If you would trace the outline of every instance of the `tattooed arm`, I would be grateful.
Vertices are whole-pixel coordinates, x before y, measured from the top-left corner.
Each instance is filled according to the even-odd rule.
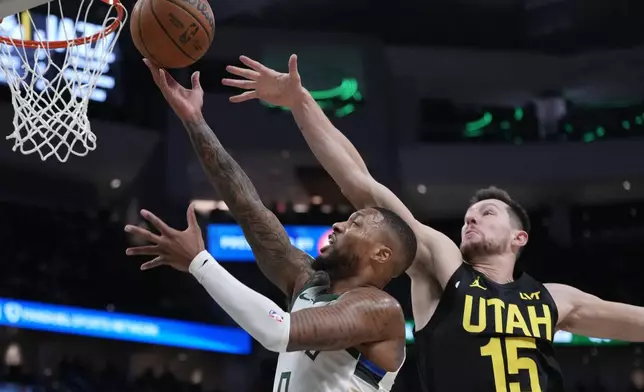
[[[156,84],[174,111],[183,122],[188,132],[194,148],[205,171],[214,187],[218,190],[236,220],[241,227],[253,251],[259,266],[263,273],[288,296],[312,275],[309,256],[291,245],[288,235],[275,215],[263,205],[252,183],[240,167],[224,149],[202,116],[203,98],[204,93],[199,81],[199,72],[193,73],[191,78],[192,88],[188,89],[182,86],[165,70],[144,59]]]
[[[405,339],[405,323],[402,311],[397,301],[389,295],[380,290],[369,288],[360,288],[345,293],[334,303],[328,306],[308,308],[291,313],[291,327],[287,351],[313,350],[320,351],[328,351],[344,349],[367,343],[379,342],[392,339]]]
[[[405,326],[403,314],[397,301],[383,291],[372,288],[358,288],[341,295],[338,300],[326,306],[309,308],[289,313],[280,309],[274,302],[241,283],[229,273],[206,251],[202,251],[190,264],[189,270],[217,303],[245,330],[268,350],[281,353],[292,351],[330,351],[358,347],[367,358],[388,371],[396,371],[404,359],[405,337]]]
[[[299,288],[313,274],[310,266],[311,256],[291,245],[289,237],[279,220],[262,202],[249,178],[233,158],[228,154],[202,116],[197,116],[193,121],[183,121],[193,146],[210,181],[220,194],[236,221],[242,228],[245,236],[252,249],[260,269],[266,276],[288,296],[293,295],[294,290]]]

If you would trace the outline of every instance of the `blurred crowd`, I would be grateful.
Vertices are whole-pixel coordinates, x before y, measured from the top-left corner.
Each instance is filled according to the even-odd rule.
[[[125,223],[122,214],[112,211],[82,212],[70,210],[66,211],[47,208],[0,203],[0,236],[3,240],[3,257],[0,262],[3,272],[0,276],[0,297],[69,305],[88,308],[223,324],[232,324],[230,320],[191,277],[170,269],[161,268],[144,273],[139,270],[139,265],[146,259],[127,257],[124,252],[129,243],[123,231]],[[256,279],[259,274],[250,272],[241,280]]]
[[[28,391],[39,392],[61,391],[98,392],[216,392],[220,390],[205,391],[198,380],[181,382],[168,370],[157,376],[151,369],[134,379],[128,379],[127,375],[111,366],[96,371],[77,359],[63,361],[54,369],[45,369],[42,374],[36,375],[25,373],[20,366],[9,366],[5,367],[0,386],[0,392]]]
[[[249,370],[248,375],[240,374],[238,379],[246,382],[242,385],[235,385],[234,381],[216,383],[216,387],[205,387],[202,383],[202,371],[195,371],[188,377],[180,378],[167,368],[148,369],[135,376],[117,367],[108,364],[101,367],[95,367],[79,358],[63,360],[52,368],[41,368],[33,372],[26,371],[18,364],[0,366],[0,392],[172,392],[271,392],[276,361],[272,359],[250,365],[260,368],[259,374]],[[592,355],[589,350],[566,349],[562,363],[566,377],[566,392],[629,392],[644,391],[644,370],[638,366],[639,358],[634,361],[635,368],[621,368],[627,361],[610,362],[616,359],[614,355]],[[407,364],[397,379],[393,392],[419,392],[414,363],[415,358],[412,354],[407,360]],[[633,355],[626,355],[627,359],[632,360]]]
[[[90,212],[68,211],[0,203],[0,236],[3,240],[2,273],[0,277],[0,297],[21,299],[220,324],[234,324],[190,277],[169,269],[163,269],[142,273],[138,268],[141,261],[126,257],[124,251],[130,242],[123,232],[124,213],[113,211]],[[547,208],[532,212],[533,229],[530,244],[519,264],[539,280],[567,283],[607,299],[642,305],[644,301],[640,278],[644,272],[644,251],[639,244],[644,237],[644,205],[631,204],[606,207],[568,208],[563,216],[554,214]],[[90,364],[85,358],[71,356],[50,367],[37,363],[26,370],[18,363],[7,362],[2,368],[0,391],[163,392],[202,391],[199,372],[189,376],[177,376],[159,360],[158,369],[134,373],[122,367]],[[629,391],[644,390],[644,365],[639,347],[632,345],[623,347],[579,348],[560,348],[560,358],[570,392]],[[241,377],[247,377],[244,388],[234,388],[234,382],[222,382],[221,391],[271,391],[275,362],[258,347],[242,366]],[[232,263],[225,266],[243,281],[277,301],[284,300],[252,263]],[[412,392],[417,390],[414,346],[410,345],[406,364],[394,390]],[[403,277],[388,288],[401,302],[411,319],[408,281]],[[329,224],[344,217],[331,214],[302,216],[295,222],[289,214],[282,216],[285,223],[306,223]],[[457,240],[462,223],[460,219],[431,223]],[[98,349],[86,355],[102,356]],[[248,369],[248,377],[243,375],[244,366]]]
[[[192,279],[173,270],[162,268],[142,273],[138,265],[145,260],[126,257],[124,251],[129,243],[123,231],[125,223],[124,214],[113,211],[82,212],[0,203],[0,236],[3,240],[3,257],[0,262],[3,272],[0,276],[0,296],[93,308],[225,324],[232,323]],[[568,283],[608,299],[644,305],[644,293],[633,289],[644,270],[644,250],[638,244],[644,237],[644,205],[630,204],[590,208],[570,208],[563,218],[546,210],[531,212],[533,226],[529,244],[518,265],[542,281]],[[279,302],[284,300],[277,290],[273,288],[252,263],[225,263],[226,267],[242,281]],[[431,225],[458,240],[460,235],[461,220],[431,221]],[[392,282],[389,288],[405,306],[409,301],[408,282],[405,278]],[[306,218],[307,223],[330,224],[347,216],[330,214],[317,214],[315,223]],[[303,219],[293,222],[294,213],[283,216],[284,223],[301,223]]]

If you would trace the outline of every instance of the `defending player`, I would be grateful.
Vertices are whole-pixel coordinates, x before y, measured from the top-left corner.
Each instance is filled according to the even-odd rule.
[[[284,312],[272,301],[240,283],[214,260],[204,249],[204,243],[191,206],[188,212],[188,230],[178,231],[170,228],[149,212],[143,210],[142,215],[160,231],[160,236],[133,226],[127,226],[126,230],[156,244],[128,249],[127,255],[153,255],[158,257],[142,266],[145,270],[165,263],[181,271],[190,271],[225,311],[267,349],[280,353],[273,391],[389,391],[405,356],[405,330],[403,313],[396,300],[381,290],[394,277],[403,273],[415,258],[416,240],[411,228],[395,213],[383,208],[367,208],[354,213],[348,221],[334,224],[329,244],[315,261],[307,254],[291,245],[289,237],[275,215],[264,206],[248,177],[222,146],[203,118],[201,113],[203,96],[198,73],[192,76],[192,89],[184,89],[170,75],[146,62],[150,68],[155,81],[178,116],[182,119],[205,171],[242,228],[263,273],[292,300],[291,313]]]
[[[438,392],[449,391],[470,392],[559,391],[563,389],[561,373],[553,355],[552,339],[556,328],[589,336],[644,342],[644,308],[606,301],[569,286],[558,284],[541,284],[525,274],[515,277],[513,271],[517,257],[528,241],[529,221],[526,212],[502,190],[491,188],[477,192],[465,216],[460,249],[445,235],[417,221],[404,205],[391,191],[371,177],[359,153],[346,137],[336,129],[301,84],[297,68],[297,59],[294,54],[289,61],[289,73],[280,73],[244,56],[239,59],[250,69],[228,66],[228,71],[247,80],[224,79],[223,84],[250,90],[230,98],[233,103],[258,98],[275,105],[289,107],[304,137],[317,158],[357,209],[378,206],[393,210],[410,224],[419,241],[414,264],[407,272],[411,278],[412,304],[416,328],[420,376],[425,391]]]

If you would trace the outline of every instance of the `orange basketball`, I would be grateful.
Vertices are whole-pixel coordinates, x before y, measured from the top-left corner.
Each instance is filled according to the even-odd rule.
[[[189,66],[199,60],[208,50],[214,37],[215,27],[215,21],[213,12],[207,0],[138,0],[134,7],[130,17],[130,28],[133,41],[136,47],[142,55],[160,67],[167,68],[181,68]]]

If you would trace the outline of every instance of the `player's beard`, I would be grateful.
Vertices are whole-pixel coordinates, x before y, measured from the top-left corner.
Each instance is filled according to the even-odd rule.
[[[358,264],[358,261],[356,257],[352,255],[345,255],[334,249],[330,249],[326,254],[317,256],[315,260],[312,264],[312,268],[317,271],[323,271],[327,273],[331,280],[337,280],[347,278],[355,275],[355,269]]]
[[[464,260],[468,262],[476,262],[476,260],[486,256],[492,255],[499,254],[503,252],[504,246],[500,242],[496,242],[483,238],[482,240],[471,242],[467,242],[461,245],[460,249]]]

